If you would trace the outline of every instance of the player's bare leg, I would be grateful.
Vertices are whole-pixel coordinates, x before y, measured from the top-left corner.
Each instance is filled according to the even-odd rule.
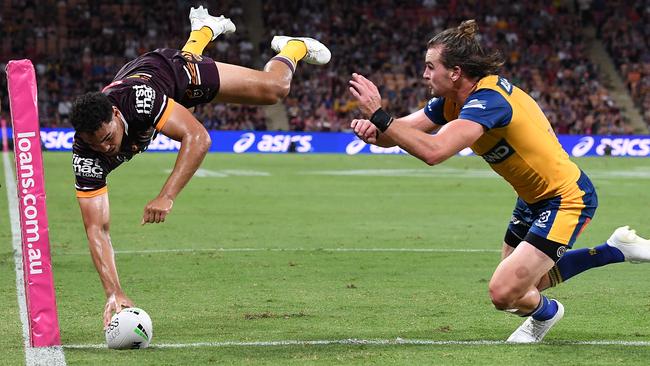
[[[543,275],[539,281],[536,286],[537,290],[541,292],[542,291],[551,287],[554,287],[555,284],[551,281],[550,274],[555,267],[550,270],[550,271]],[[507,257],[513,252],[515,248],[503,242],[502,247],[502,254],[501,259],[503,260]]]
[[[220,83],[220,88],[215,100],[221,102],[260,105],[275,104],[288,95],[292,78],[299,61],[303,60],[308,63],[319,65],[326,64],[331,59],[331,54],[328,48],[313,38],[277,36],[272,40],[271,46],[278,54],[269,61],[262,71],[225,63],[215,62],[219,71]],[[201,6],[197,8],[191,8],[189,17],[192,31],[188,40],[182,50],[197,55],[201,55],[208,43],[214,40],[220,35],[234,32],[236,28],[229,18],[211,16],[206,9]]]
[[[570,250],[541,278],[536,287],[540,291],[554,287],[580,273],[589,269],[604,266],[608,264],[626,261],[632,263],[645,263],[650,262],[650,241],[638,235],[635,230],[629,228],[629,226],[618,227],[607,241],[602,245],[591,248],[574,249]],[[502,248],[502,259],[506,258],[513,252],[514,248],[508,245],[504,242]]]
[[[554,265],[554,261],[541,251],[524,240],[513,250],[504,247],[503,254],[504,258],[495,271],[489,285],[490,296],[496,308],[522,316],[528,316],[525,322],[508,338],[508,342],[523,343],[532,343],[541,341],[554,324],[563,317],[564,311],[563,305],[555,300],[550,300],[541,294],[537,287],[541,280]]]
[[[553,260],[541,251],[530,244],[524,241],[508,256],[501,262],[495,271],[490,282],[490,296],[496,307],[501,310],[510,310],[519,315],[525,315],[534,311],[538,304],[540,295],[536,285],[554,264]]]
[[[219,92],[215,100],[222,102],[250,104],[275,104],[288,95],[293,74],[301,60],[312,64],[321,65],[329,62],[331,55],[329,50],[321,43],[311,38],[297,37],[275,37],[272,42],[272,48],[279,53],[266,64],[263,71],[254,70],[235,65],[216,62],[221,79],[221,84]]]

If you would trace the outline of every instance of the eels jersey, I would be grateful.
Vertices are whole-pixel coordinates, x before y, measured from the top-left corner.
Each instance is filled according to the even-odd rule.
[[[581,171],[569,158],[557,139],[549,122],[536,102],[526,93],[513,85],[505,78],[495,75],[489,75],[479,80],[474,91],[468,97],[462,106],[444,98],[432,98],[425,107],[424,112],[431,121],[439,125],[443,125],[455,119],[465,119],[481,124],[484,128],[485,132],[470,148],[487,162],[493,170],[510,183],[517,193],[525,202],[530,203],[573,192]]]

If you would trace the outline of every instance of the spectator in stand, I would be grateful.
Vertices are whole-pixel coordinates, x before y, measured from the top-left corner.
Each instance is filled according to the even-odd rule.
[[[482,16],[485,46],[501,49],[507,57],[504,77],[518,76],[512,80],[537,99],[558,132],[582,133],[583,120],[594,110],[605,115],[604,119],[621,119],[619,111],[611,106],[612,100],[607,94],[601,95],[604,89],[598,79],[598,69],[587,59],[582,34],[573,30],[581,28],[581,17],[591,4],[581,4],[581,12],[572,12],[561,4],[526,1],[505,4],[495,0],[467,3],[440,1],[399,1],[395,0],[342,2],[283,0],[279,6],[266,4],[264,14],[266,28],[272,34],[290,31],[325,35],[333,46],[334,57],[329,68],[311,71],[320,76],[307,75],[299,80],[310,84],[308,88],[296,88],[296,99],[301,101],[298,114],[293,106],[287,104],[292,125],[309,124],[328,94],[344,95],[346,84],[352,69],[365,74],[375,83],[382,86],[383,106],[397,114],[406,114],[421,108],[427,97],[418,86],[423,66],[420,53],[421,40],[461,19]],[[340,100],[325,107],[333,111],[330,129],[335,131],[349,118],[347,100]],[[577,96],[596,94],[598,103],[595,107],[586,99]],[[294,16],[310,18],[310,22],[294,22]],[[310,90],[305,99],[301,90]],[[402,52],[390,52],[397,46]],[[290,13],[281,9],[292,9]]]
[[[570,2],[539,2],[528,0],[505,3],[493,0],[466,3],[448,0],[386,0],[374,1],[279,0],[263,3],[263,18],[267,35],[286,33],[310,34],[332,45],[333,59],[330,67],[301,73],[295,82],[309,84],[295,89],[285,103],[291,130],[302,130],[326,125],[306,120],[312,117],[316,121],[322,119],[322,105],[327,111],[330,130],[339,131],[347,128],[349,100],[337,100],[336,96],[345,95],[346,83],[352,70],[364,73],[377,84],[383,86],[384,107],[398,115],[420,109],[427,98],[419,86],[423,65],[419,52],[422,40],[466,18],[476,18],[482,30],[486,46],[500,49],[507,58],[503,73],[537,100],[558,133],[585,133],[585,118],[594,119],[593,132],[606,134],[630,130],[599,78],[597,69],[587,58],[584,36],[576,30],[593,21],[619,68],[633,98],[650,124],[650,49],[645,28],[650,22],[650,0],[634,0],[630,3],[578,0],[574,9],[569,9]],[[66,123],[58,111],[59,104],[67,96],[101,89],[125,62],[155,47],[177,47],[185,40],[169,34],[184,34],[188,29],[182,15],[192,2],[182,0],[175,2],[152,0],[145,5],[137,2],[102,3],[77,1],[74,5],[52,0],[45,0],[35,6],[30,2],[15,2],[2,8],[0,60],[30,57],[36,66],[39,85],[40,114],[43,125],[50,126]],[[243,20],[243,9],[241,0],[225,0],[211,7],[217,12],[227,12],[239,26],[237,34],[227,36],[215,45],[220,61],[254,68],[253,60],[271,58],[266,43],[259,49],[261,57],[253,57],[255,50]],[[233,128],[251,125],[266,129],[264,113],[259,109],[246,115],[251,124],[230,113],[229,123],[218,123],[219,128]],[[196,112],[198,120],[206,119],[206,108]],[[400,53],[391,52],[399,44]]]
[[[635,103],[640,109],[647,125],[650,126],[650,43],[648,39],[648,25],[650,21],[650,0],[636,0],[629,2],[594,2],[595,9],[593,18],[598,31],[606,45],[610,55],[619,69],[621,75]],[[620,126],[620,122],[613,124]]]
[[[39,115],[43,126],[69,126],[65,115],[68,96],[82,94],[88,91],[96,91],[108,84],[121,65],[143,53],[158,47],[178,47],[184,43],[185,39],[168,35],[188,33],[189,27],[183,15],[193,2],[185,1],[171,2],[160,0],[153,0],[146,3],[130,2],[109,3],[93,2],[75,2],[74,6],[56,0],[40,1],[36,7],[30,2],[12,2],[11,6],[2,6],[2,21],[0,25],[0,33],[5,35],[0,41],[0,61],[29,57],[36,66],[39,92]],[[228,52],[220,52],[218,61],[250,67],[253,59],[240,1],[236,0],[226,0],[210,7],[217,13],[228,13],[239,26],[238,33],[227,37]],[[262,127],[263,119],[254,123]],[[197,118],[202,119],[203,115],[197,113]],[[4,91],[6,86],[0,85]]]

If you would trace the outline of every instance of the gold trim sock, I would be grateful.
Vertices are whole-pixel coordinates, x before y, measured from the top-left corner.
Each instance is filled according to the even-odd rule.
[[[188,40],[182,49],[182,51],[190,52],[196,55],[201,55],[205,48],[211,40],[213,36],[213,32],[209,27],[204,26],[199,30],[192,31],[190,35]]]
[[[295,71],[295,66],[297,66],[298,61],[302,59],[306,56],[307,52],[307,47],[303,41],[295,40],[290,40],[282,49],[278,55],[286,59],[292,63],[294,67],[293,68]]]

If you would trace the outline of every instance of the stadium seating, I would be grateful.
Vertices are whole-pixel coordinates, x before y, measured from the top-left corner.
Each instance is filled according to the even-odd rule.
[[[155,0],[146,2],[126,1],[113,4],[89,1],[72,0],[66,2],[44,1],[35,6],[30,2],[0,1],[0,34],[4,35],[0,41],[0,67],[4,73],[4,62],[10,59],[29,58],[35,64],[39,86],[40,116],[42,125],[46,127],[68,126],[67,115],[73,98],[88,91],[99,90],[108,83],[123,64],[140,54],[159,47],[181,48],[189,34],[188,8],[193,4],[187,1],[172,2]],[[238,26],[237,33],[224,37],[206,51],[218,61],[248,66],[252,66],[252,46],[249,41],[239,1],[221,1],[216,5],[211,5],[211,12],[228,14]],[[213,112],[205,108],[201,109],[200,118],[210,116],[209,125],[213,128],[264,128],[265,116],[255,108],[244,108],[237,106],[226,108],[227,113],[221,113],[223,107],[215,104]],[[0,76],[0,95],[3,113],[7,118],[6,77]]]
[[[361,72],[380,85],[385,107],[396,115],[404,115],[421,108],[428,97],[420,83],[423,66],[423,53],[427,40],[434,34],[448,27],[455,26],[465,19],[477,18],[485,45],[502,50],[507,61],[502,74],[531,94],[541,105],[558,133],[587,133],[612,134],[631,133],[630,129],[599,78],[598,69],[588,60],[584,47],[584,38],[579,31],[581,23],[580,15],[558,5],[532,1],[521,1],[514,4],[492,1],[481,1],[476,3],[384,0],[379,7],[376,2],[362,1],[342,4],[326,2],[285,0],[278,6],[276,2],[266,7],[264,12],[267,31],[273,34],[287,32],[322,35],[336,56],[327,69],[311,71],[298,79],[302,85],[294,87],[287,105],[293,128],[300,130],[319,130],[321,125],[317,123],[308,123],[323,114],[333,116],[328,130],[338,130],[347,128],[353,103],[345,90],[351,72]]]
[[[284,102],[290,129],[301,131],[339,131],[347,129],[350,119],[357,115],[355,104],[346,88],[351,72],[363,73],[379,85],[385,107],[394,115],[404,115],[421,108],[429,97],[422,84],[423,52],[427,41],[433,34],[467,19],[477,18],[485,46],[502,50],[507,61],[502,74],[531,94],[540,104],[558,133],[622,134],[632,132],[600,78],[598,70],[586,55],[584,38],[579,30],[586,15],[561,6],[559,2],[546,3],[528,0],[509,4],[493,0],[470,3],[451,1],[393,0],[348,2],[284,0],[262,3],[263,27],[259,45],[253,45],[241,1],[229,0],[211,6],[211,13],[229,15],[237,23],[238,32],[221,38],[205,52],[219,61],[257,68],[274,55],[267,44],[274,34],[310,35],[330,45],[334,57],[327,67],[300,66],[289,96]],[[125,62],[148,50],[160,47],[181,47],[189,31],[187,17],[188,1],[171,2],[152,0],[145,7],[141,2],[127,1],[111,4],[76,0],[66,2],[46,1],[36,7],[29,2],[0,2],[1,25],[0,62],[15,58],[31,58],[36,65],[39,83],[40,116],[44,126],[66,126],[71,100],[83,92],[101,89]],[[594,4],[592,17],[629,86],[631,95],[645,113],[646,120],[650,123],[650,65],[646,37],[642,37],[648,14],[635,12],[644,1],[640,0],[627,6]],[[267,118],[262,108],[215,104],[197,108],[196,115],[210,129],[267,129]],[[0,95],[4,114],[8,109],[4,77],[0,77]]]
[[[599,2],[595,4],[594,19],[600,34],[624,81],[634,101],[642,111],[645,122],[650,126],[650,44],[648,40],[648,23],[650,19],[650,1],[644,0],[638,0],[625,3]]]

